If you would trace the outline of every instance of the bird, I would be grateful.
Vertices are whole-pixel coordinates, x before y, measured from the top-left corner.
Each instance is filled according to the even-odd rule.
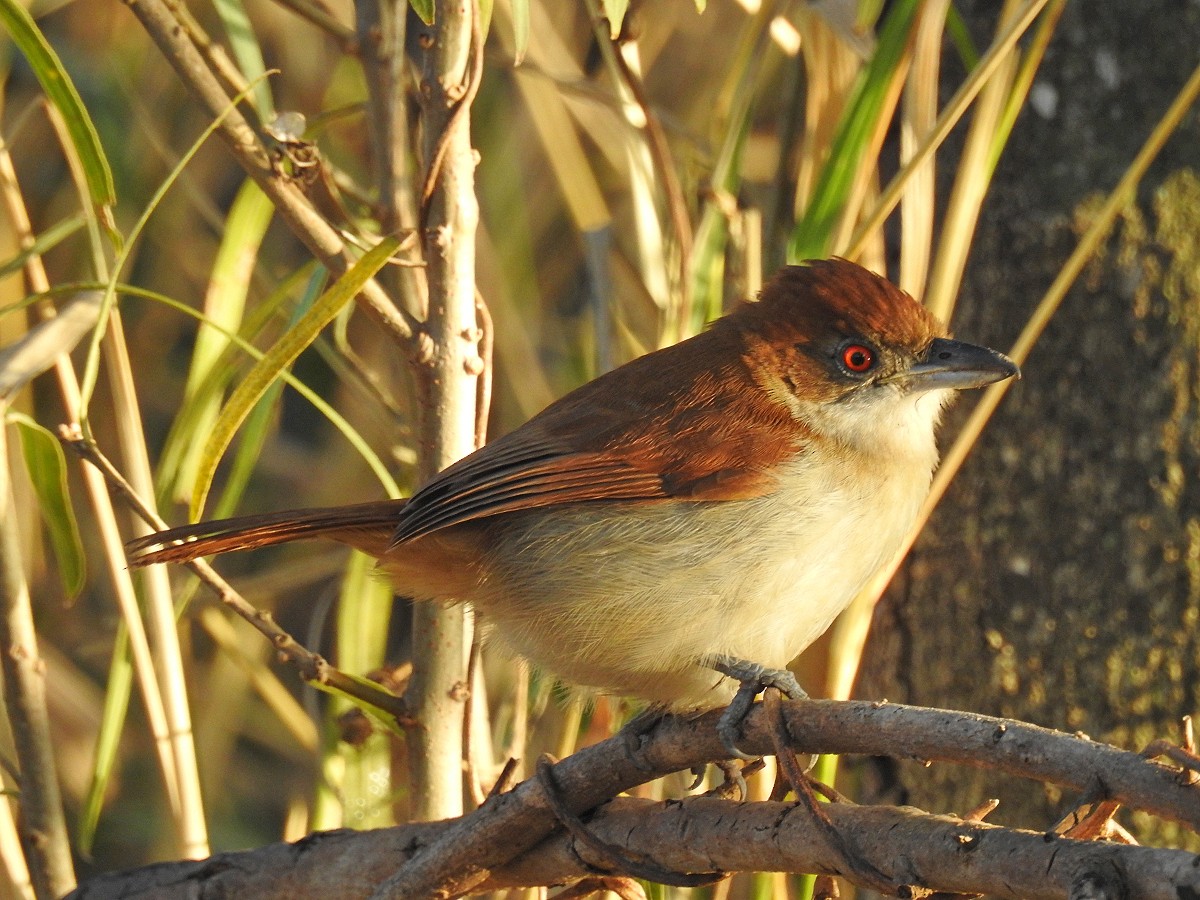
[[[998,351],[956,340],[926,308],[885,278],[847,260],[834,258],[783,267],[761,290],[695,336],[623,364],[563,396],[519,427],[446,468],[405,499],[278,512],[190,524],[138,538],[127,544],[131,563],[140,566],[312,538],[340,541],[375,557],[399,594],[420,601],[471,604],[488,638],[573,686],[642,700],[654,711],[689,713],[729,705],[720,733],[734,752],[739,719],[762,688],[776,684],[791,697],[804,694],[785,666],[816,640],[903,543],[929,490],[938,457],[935,433],[942,410],[953,393],[1020,376],[1018,366]]]

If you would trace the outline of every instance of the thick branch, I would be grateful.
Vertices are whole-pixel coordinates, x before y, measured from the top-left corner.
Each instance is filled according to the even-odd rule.
[[[264,856],[219,857],[194,869],[158,870],[174,883],[218,873],[230,879],[261,864],[299,867],[296,883],[315,894],[317,871],[338,879],[338,896],[444,897],[511,884],[545,883],[581,875],[573,849],[552,843],[517,861],[556,829],[556,821],[537,782],[531,781],[490,799],[474,813],[449,822],[354,835],[335,833],[256,851]],[[919,757],[990,768],[1085,791],[1100,784],[1126,804],[1200,829],[1200,787],[1184,783],[1178,770],[1110,746],[1021,723],[962,713],[863,702],[793,701],[784,707],[797,750]],[[1154,897],[1176,883],[1193,890],[1200,875],[1200,860],[1190,854],[1069,841],[906,810],[829,805],[830,817],[855,851],[894,880],[949,890],[1026,897],[1062,897],[1085,873],[1103,879],[1125,871],[1132,896]],[[638,852],[652,845],[657,863],[682,870],[825,870],[834,863],[822,838],[814,838],[806,814],[787,805],[733,804],[695,798],[654,808],[611,804],[593,823],[604,839]],[[639,783],[723,757],[714,712],[690,721],[667,719],[650,732],[634,758],[623,735],[582,750],[554,767],[554,779],[571,809],[582,814]],[[762,708],[751,712],[742,746],[750,752],[769,752],[771,743]],[[383,891],[369,892],[399,866]],[[273,872],[280,885],[292,885],[285,873]],[[82,892],[79,897],[105,897],[113,894]],[[555,856],[576,860],[572,869]],[[260,896],[247,887],[233,893]],[[651,845],[652,832],[667,837]]]
[[[1189,852],[1074,840],[923,813],[913,808],[828,806],[829,818],[850,849],[896,883],[954,893],[983,893],[997,897],[1037,900],[1078,896],[1085,885],[1101,891],[1089,896],[1124,896],[1152,900],[1176,900],[1200,890],[1198,858]],[[448,823],[431,823],[371,832],[336,831],[313,836],[300,842],[217,856],[203,862],[166,863],[97,878],[70,896],[84,900],[103,900],[152,894],[159,898],[194,896],[252,896],[262,899],[324,896],[366,898],[391,867],[423,852],[448,830]],[[629,854],[673,871],[769,871],[836,874],[840,855],[828,846],[822,829],[801,805],[768,802],[742,803],[696,796],[676,803],[622,798],[607,804],[588,824],[595,836]],[[475,886],[477,892],[517,887],[561,884],[596,874],[587,851],[561,831]]]
[[[1103,784],[1109,797],[1200,830],[1200,788],[1179,782],[1178,771],[1117,748],[1027,724],[971,714],[867,702],[795,701],[785,704],[788,726],[797,751],[907,757],[985,767],[1084,791]],[[449,828],[436,845],[404,867],[387,886],[389,897],[448,897],[482,883],[492,868],[500,866],[550,833],[556,823],[537,785],[527,781],[510,793],[493,799]],[[575,812],[581,813],[630,788],[659,776],[724,758],[725,753],[714,729],[720,711],[686,722],[668,718],[655,729],[636,760],[630,756],[621,736],[578,752],[555,767],[555,781]],[[742,748],[750,753],[771,754],[772,742],[762,709],[756,706],[748,718]]]

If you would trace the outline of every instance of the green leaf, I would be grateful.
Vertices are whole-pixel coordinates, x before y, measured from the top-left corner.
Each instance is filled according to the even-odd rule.
[[[293,328],[289,329],[251,370],[231,396],[214,425],[201,457],[189,511],[193,521],[199,518],[219,462],[237,430],[272,382],[287,368],[337,314],[338,310],[353,298],[367,281],[385,265],[400,243],[396,237],[387,237],[362,257],[323,294]]]
[[[93,123],[79,95],[57,55],[24,7],[14,0],[0,0],[0,22],[8,31],[22,54],[29,63],[49,100],[62,116],[73,145],[82,165],[92,204],[97,207],[112,206],[116,201],[113,178]]]
[[[229,385],[239,373],[235,360],[247,352],[256,359],[261,358],[250,343],[269,324],[285,315],[281,310],[288,304],[293,304],[300,287],[313,277],[314,270],[327,271],[315,261],[310,261],[285,277],[267,296],[256,303],[251,313],[236,331],[216,322],[203,313],[188,307],[185,313],[198,319],[203,326],[197,333],[197,345],[205,332],[214,332],[226,344],[220,356],[213,360],[204,377],[193,389],[189,384],[163,446],[157,474],[156,496],[161,507],[174,502],[188,502],[196,476],[196,461],[219,411]],[[178,310],[173,301],[166,301]]]
[[[828,255],[829,239],[854,181],[858,166],[870,136],[875,128],[894,73],[903,58],[919,4],[918,0],[901,0],[891,7],[880,33],[875,53],[855,87],[831,145],[830,153],[820,173],[809,204],[802,218],[794,228],[788,247],[788,261],[792,263]]]
[[[282,379],[274,382],[267,390],[249,415],[242,429],[242,438],[239,443],[221,495],[214,508],[214,517],[223,518],[234,514],[276,420],[275,414],[284,383]],[[289,328],[311,307],[317,295],[324,286],[327,272],[323,267],[314,267],[309,280],[309,285],[301,302],[295,309],[295,316]]]
[[[529,0],[512,0],[511,5],[512,20],[514,39],[514,65],[519,65],[523,60],[528,47],[530,28],[530,15]]]
[[[133,681],[133,667],[129,651],[128,633],[124,622],[119,620],[112,653],[100,724],[96,737],[92,770],[88,788],[79,814],[78,839],[80,849],[86,856],[91,853],[100,816],[113,774],[116,769],[121,737],[128,710]]]
[[[313,406],[341,434],[376,477],[388,497],[397,498],[402,495],[400,488],[378,455],[348,421],[316,392],[285,369],[279,377]],[[192,307],[161,293],[119,282],[115,289],[122,295],[138,297],[161,303],[184,315],[203,321],[203,316]],[[260,361],[265,354],[239,335],[230,333],[226,336],[243,352]],[[102,289],[107,285],[84,282],[65,285],[47,293],[46,296],[69,293],[81,289]],[[307,274],[303,267],[298,274]],[[306,265],[315,267],[316,263],[311,262]]]
[[[180,418],[182,443],[171,441],[172,453],[163,455],[178,469],[161,473],[172,483],[172,493],[186,492],[195,482],[203,441],[219,414],[223,388],[232,372],[221,378],[209,378],[231,344],[226,334],[238,332],[242,325],[248,291],[262,241],[273,215],[273,204],[253,181],[247,179],[235,198],[225,222],[220,246],[214,261],[204,302],[205,324],[198,329],[187,379],[183,407],[188,416]]]
[[[410,0],[410,4],[413,10],[426,25],[430,25],[434,24],[434,0]]]
[[[83,589],[86,574],[83,548],[76,519],[69,500],[65,457],[58,439],[48,430],[23,414],[10,413],[8,418],[18,429],[25,464],[34,490],[38,498],[40,513],[47,526],[58,564],[58,570],[67,596],[73,598]]]
[[[274,115],[274,106],[269,85],[265,77],[266,70],[260,46],[245,10],[240,0],[214,0],[214,7],[221,20],[229,40],[232,51],[240,69],[249,81],[256,82],[253,92],[254,104],[262,124],[270,122]]]

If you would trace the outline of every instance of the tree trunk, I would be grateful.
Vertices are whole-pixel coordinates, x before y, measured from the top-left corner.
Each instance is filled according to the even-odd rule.
[[[1154,738],[1180,739],[1179,717],[1200,710],[1200,285],[1200,178],[1197,174],[1200,123],[1194,111],[1152,168],[1128,213],[1047,329],[1015,386],[877,611],[856,695],[1017,717],[1139,750]],[[1111,189],[1197,62],[1200,6],[1159,1],[1133,4],[1069,3],[1026,108],[998,170],[963,287],[955,330],[1000,349],[1011,342],[1077,241],[1091,203]],[[1078,799],[966,769],[884,763],[879,789],[926,809],[965,811],[989,796],[1003,799],[992,821],[1048,828]],[[966,4],[966,21],[990,22],[990,4]],[[950,414],[946,434],[964,417],[969,400]]]

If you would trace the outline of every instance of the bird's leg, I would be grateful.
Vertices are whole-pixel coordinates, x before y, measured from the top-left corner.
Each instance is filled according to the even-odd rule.
[[[726,750],[735,758],[746,760],[754,758],[739,750],[736,743],[740,735],[741,726],[757,695],[767,687],[774,687],[790,699],[806,699],[807,695],[790,671],[783,669],[771,669],[757,663],[728,656],[717,656],[707,665],[715,670],[739,682],[740,687],[718,722],[717,729]]]

